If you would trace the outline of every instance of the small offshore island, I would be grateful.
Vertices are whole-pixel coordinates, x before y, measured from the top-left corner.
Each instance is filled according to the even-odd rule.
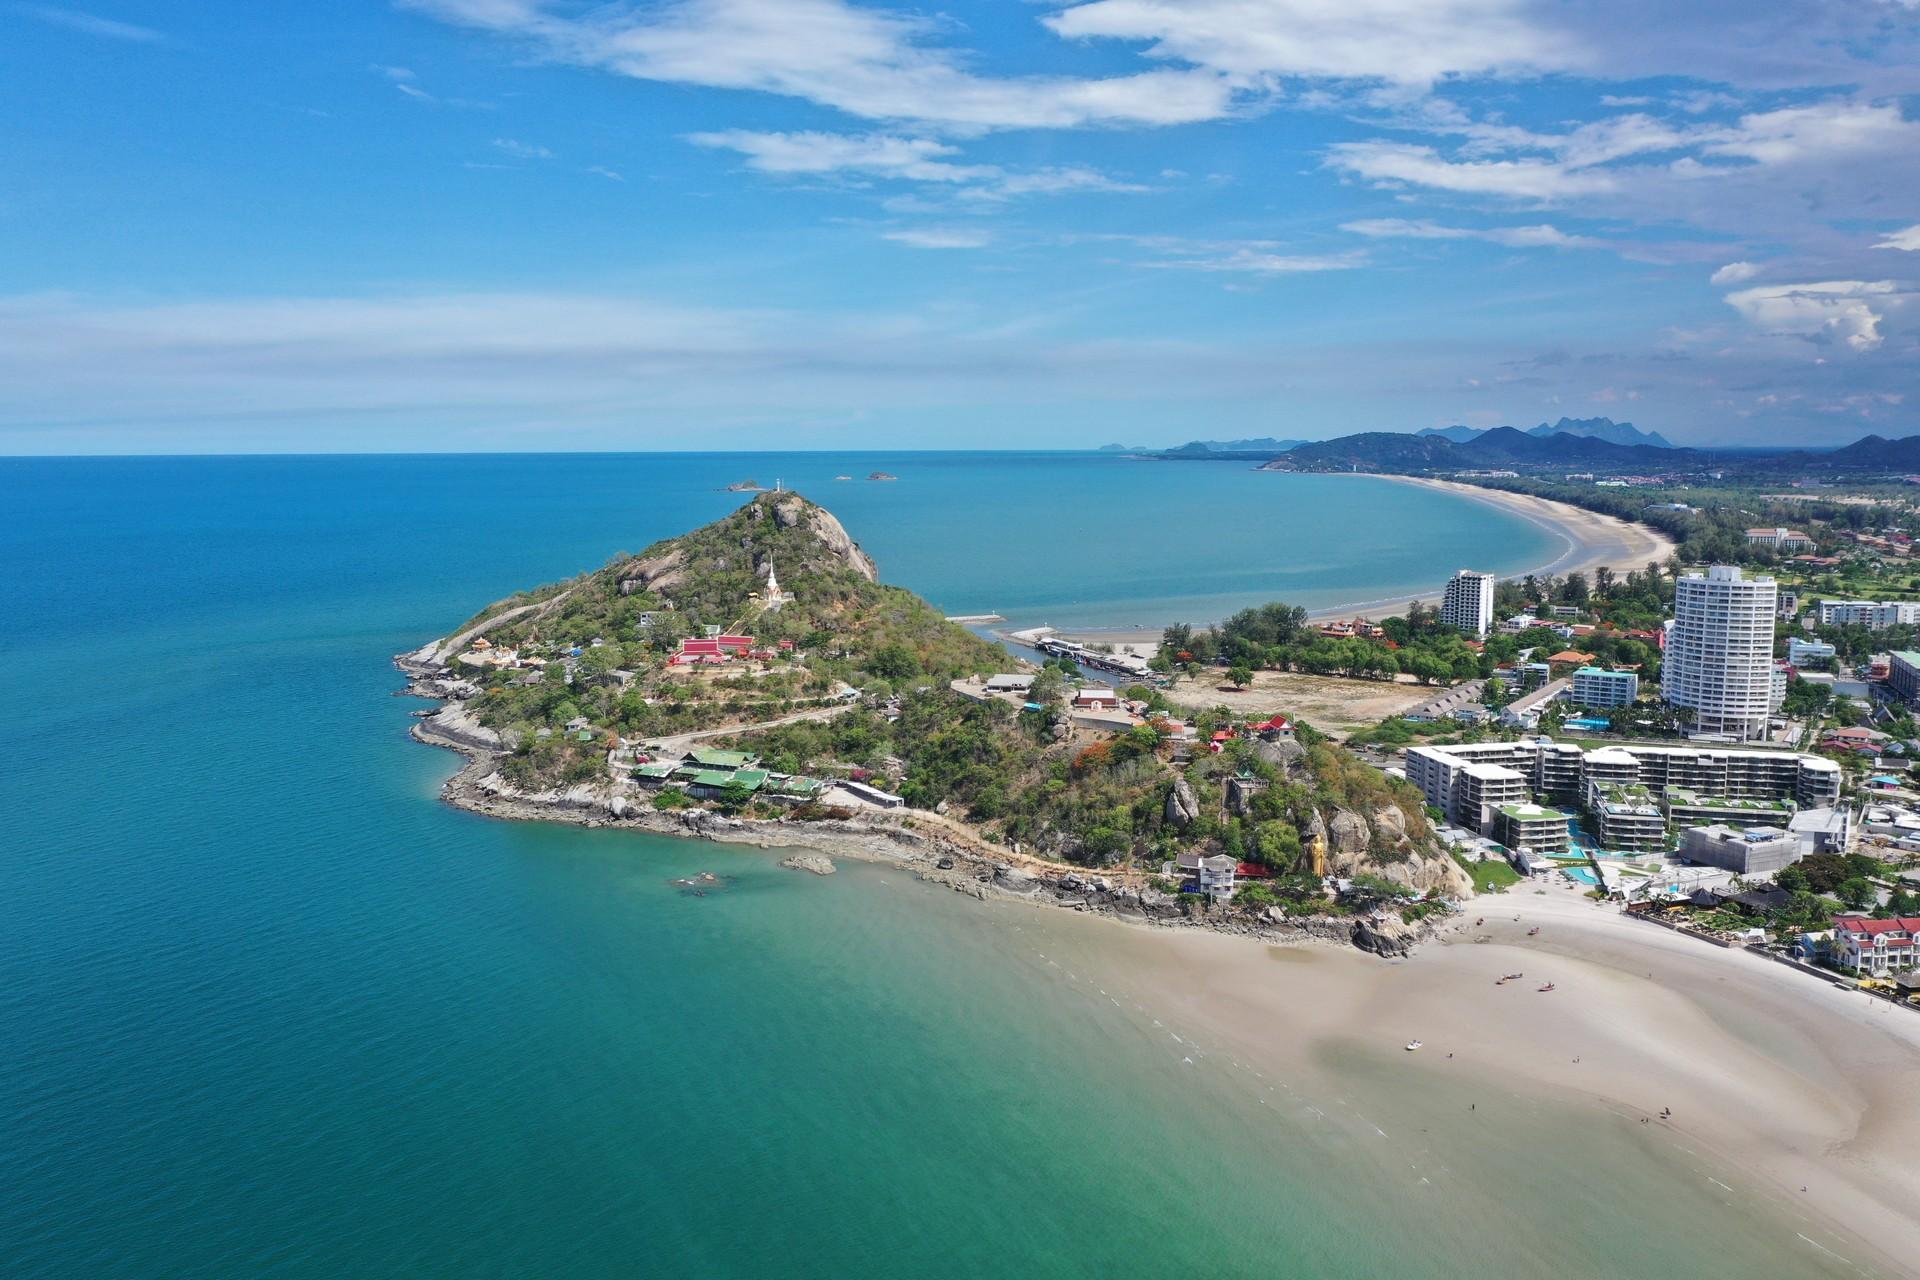
[[[414,736],[470,757],[444,790],[450,803],[499,817],[555,820],[897,860],[967,893],[1018,896],[1143,920],[1281,937],[1343,939],[1382,954],[1400,954],[1475,890],[1466,867],[1440,847],[1419,792],[1282,714],[1249,723],[1223,707],[1179,719],[1161,692],[1143,683],[1118,691],[1083,678],[1068,660],[1034,669],[951,621],[912,593],[880,583],[878,569],[831,513],[790,491],[762,492],[726,518],[581,576],[496,602],[437,641],[396,659],[414,693],[443,703],[417,719]]]

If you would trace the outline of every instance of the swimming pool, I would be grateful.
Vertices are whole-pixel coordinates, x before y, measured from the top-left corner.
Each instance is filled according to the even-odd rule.
[[[1583,866],[1561,866],[1560,870],[1577,881],[1596,887],[1600,885],[1600,880],[1590,868]]]

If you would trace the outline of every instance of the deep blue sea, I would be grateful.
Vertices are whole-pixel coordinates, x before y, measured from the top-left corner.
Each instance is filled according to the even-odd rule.
[[[1662,1258],[1708,1256],[1740,1276],[1771,1274],[1767,1242],[1742,1236],[1694,1248],[1678,1210],[1610,1178],[1605,1135],[1555,1131],[1583,1155],[1544,1171],[1487,1148],[1480,1210],[1418,1194],[1369,1131],[1278,1117],[1229,1080],[1197,1073],[1165,1031],[1043,955],[1036,913],[978,904],[885,867],[850,865],[825,880],[782,870],[762,851],[477,818],[437,802],[456,757],[412,743],[390,658],[512,590],[574,572],[721,514],[741,499],[713,489],[746,476],[798,486],[833,507],[894,580],[959,613],[995,609],[1018,621],[1113,623],[1208,617],[1272,595],[1321,604],[1434,584],[1460,564],[1509,569],[1552,557],[1540,533],[1479,507],[1383,482],[1087,456],[890,456],[0,460],[0,699],[7,735],[0,799],[0,1269],[5,1277],[1230,1276],[1647,1275]],[[1517,1211],[1490,1234],[1509,1177],[1549,1177],[1581,1210],[1553,1226]],[[703,869],[734,877],[725,892],[689,898],[667,882]],[[833,481],[879,469],[898,482]]]

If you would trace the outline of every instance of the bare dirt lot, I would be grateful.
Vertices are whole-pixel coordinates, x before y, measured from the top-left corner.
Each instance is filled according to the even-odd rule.
[[[1405,711],[1434,696],[1438,689],[1413,682],[1410,676],[1394,682],[1278,672],[1258,672],[1250,689],[1236,690],[1226,684],[1221,673],[1208,672],[1198,677],[1184,677],[1166,694],[1172,702],[1195,711],[1223,705],[1248,718],[1280,712],[1308,722],[1315,728],[1337,737]]]

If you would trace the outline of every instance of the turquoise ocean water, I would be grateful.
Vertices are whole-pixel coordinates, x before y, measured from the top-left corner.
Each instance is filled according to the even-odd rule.
[[[719,514],[740,499],[710,489],[747,474],[799,484],[832,505],[893,579],[957,611],[995,608],[1018,620],[1118,623],[1211,615],[1272,593],[1324,603],[1430,583],[1461,563],[1516,568],[1554,552],[1535,531],[1467,505],[1377,482],[1070,458],[904,455],[849,458],[503,458],[0,461],[0,700],[9,734],[0,790],[0,1274],[11,1277],[1464,1276],[1808,1273],[1760,1224],[1699,1236],[1718,1203],[1699,1182],[1632,1183],[1653,1174],[1613,1128],[1521,1112],[1449,1154],[1453,1191],[1430,1194],[1337,1099],[1280,1114],[1236,1071],[1198,1071],[1147,1013],[1095,993],[1111,926],[981,906],[887,868],[853,865],[827,880],[781,871],[764,852],[472,817],[435,800],[456,757],[411,743],[389,658],[512,589],[567,574]],[[1349,1079],[1397,1132],[1425,1121],[1357,1063]],[[667,882],[702,869],[735,877],[724,893],[689,898]],[[1071,976],[1044,955],[1054,928],[1083,958]],[[1552,1194],[1550,1214],[1513,1207],[1531,1188]],[[877,468],[898,484],[832,483]]]

